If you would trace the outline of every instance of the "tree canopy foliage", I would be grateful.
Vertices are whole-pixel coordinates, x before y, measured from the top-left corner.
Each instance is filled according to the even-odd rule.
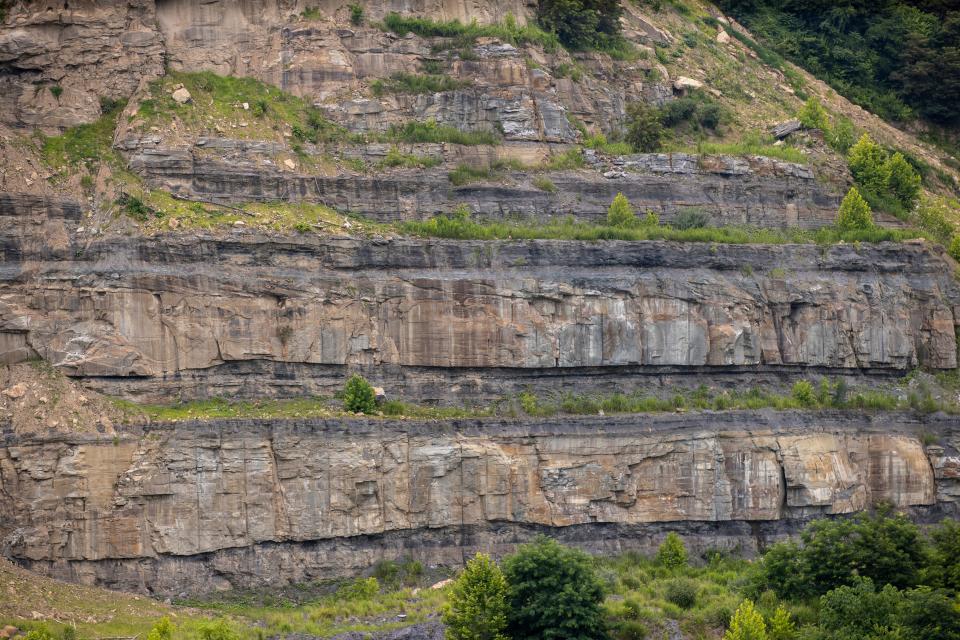
[[[915,115],[946,124],[960,124],[960,110],[955,108],[960,101],[960,5],[949,0],[720,0],[718,4],[744,24],[768,45],[829,83],[848,98],[879,115],[891,119],[906,120]]]

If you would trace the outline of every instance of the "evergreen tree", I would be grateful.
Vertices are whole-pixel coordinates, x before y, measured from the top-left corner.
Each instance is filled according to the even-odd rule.
[[[449,640],[506,640],[504,633],[507,622],[507,585],[505,577],[497,565],[486,555],[478,553],[473,559],[468,562],[465,569],[454,584],[449,599],[448,607],[443,616],[443,621],[447,628],[445,637]]]
[[[841,203],[837,219],[837,226],[843,230],[860,230],[869,229],[874,226],[871,209],[867,203],[859,193],[856,187],[852,187]]]

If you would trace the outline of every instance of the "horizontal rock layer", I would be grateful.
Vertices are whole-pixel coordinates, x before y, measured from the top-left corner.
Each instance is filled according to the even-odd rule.
[[[4,260],[0,282],[0,357],[9,362],[33,350],[69,375],[101,381],[116,393],[148,381],[152,399],[168,399],[179,392],[218,395],[218,369],[266,362],[280,378],[312,368],[316,373],[284,393],[322,392],[341,383],[346,368],[366,368],[404,398],[418,399],[417,385],[400,385],[404,375],[463,381],[462,400],[490,386],[478,381],[501,370],[593,375],[603,372],[617,375],[715,372],[906,371],[914,367],[951,368],[956,366],[955,308],[959,292],[948,258],[922,243],[863,246],[677,244],[662,242],[460,242],[410,239],[268,238],[250,232],[86,240],[68,232],[75,212],[70,206],[50,207],[46,218],[18,216],[34,199],[0,210],[9,221],[0,237]],[[237,390],[228,374],[219,392]]]
[[[126,140],[119,146],[129,155],[129,167],[152,186],[194,198],[223,202],[278,201],[319,203],[381,221],[421,219],[466,205],[477,217],[499,219],[510,217],[544,220],[572,215],[584,220],[603,221],[616,193],[624,193],[639,212],[656,211],[664,223],[671,222],[685,209],[694,208],[708,214],[713,225],[735,225],[818,228],[833,223],[839,202],[836,192],[818,182],[809,168],[762,157],[740,158],[717,156],[702,159],[688,154],[644,154],[622,158],[613,168],[595,159],[590,169],[540,174],[531,172],[511,173],[505,178],[460,186],[451,185],[446,169],[381,172],[376,176],[345,174],[333,176],[298,175],[270,160],[280,151],[278,145],[203,138],[193,147],[171,148],[140,139]],[[548,176],[556,190],[549,193],[535,187],[534,180]]]
[[[750,550],[813,516],[854,513],[880,501],[921,513],[956,512],[959,422],[955,418],[831,413],[729,413],[433,423],[350,420],[291,422],[224,421],[151,428],[110,441],[104,437],[73,435],[8,441],[0,451],[0,536],[4,553],[29,567],[72,579],[164,594],[319,579],[362,569],[379,559],[409,554],[432,563],[456,563],[478,546],[500,553],[539,531],[550,531],[586,547],[601,550],[652,547],[667,529],[683,530],[694,549],[712,546]],[[926,454],[918,434],[941,442]]]

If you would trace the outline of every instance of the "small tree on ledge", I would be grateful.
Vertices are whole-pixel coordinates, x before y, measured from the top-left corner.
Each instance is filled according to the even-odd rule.
[[[618,193],[612,202],[608,210],[607,219],[608,225],[619,227],[629,227],[637,224],[637,218],[635,213],[627,198],[622,193]]]
[[[344,392],[344,406],[347,411],[358,413],[371,414],[375,412],[376,408],[376,400],[373,388],[366,379],[357,374],[353,374],[348,380],[345,385]]]
[[[837,218],[837,226],[843,230],[861,230],[870,229],[874,227],[871,209],[869,205],[863,198],[855,187],[852,187],[841,203]]]

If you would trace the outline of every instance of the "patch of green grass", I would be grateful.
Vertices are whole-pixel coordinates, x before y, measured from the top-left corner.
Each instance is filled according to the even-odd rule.
[[[760,156],[775,158],[788,162],[800,164],[808,164],[809,158],[798,149],[788,145],[776,145],[755,141],[745,141],[728,143],[703,141],[697,144],[695,150],[690,152],[702,155]],[[675,152],[681,149],[670,149]]]
[[[474,167],[464,164],[459,164],[456,169],[448,174],[448,178],[453,185],[460,186],[470,183],[475,182],[492,180],[496,176],[496,172],[490,167]]]
[[[372,83],[371,88],[374,94],[379,97],[388,93],[405,94],[430,94],[457,90],[472,85],[470,80],[458,80],[447,75],[433,74],[412,74],[399,72],[392,74],[387,80],[377,80]]]
[[[549,159],[543,164],[543,169],[548,170],[569,170],[581,168],[586,164],[582,152],[579,148],[573,148],[561,153],[551,155]]]
[[[440,143],[444,142],[465,145],[495,145],[499,143],[500,139],[499,135],[492,131],[462,131],[452,126],[442,125],[431,119],[424,122],[410,122],[392,125],[383,138],[388,141],[414,143]]]
[[[534,178],[533,182],[533,186],[542,191],[549,193],[555,193],[557,190],[557,188],[553,181],[546,177],[541,176]]]
[[[318,20],[322,18],[322,14],[321,10],[317,7],[307,7],[300,13],[301,19],[313,21]]]
[[[252,78],[220,76],[211,72],[199,72],[193,73],[170,71],[166,76],[150,84],[150,97],[141,102],[134,121],[142,128],[156,126],[163,128],[176,118],[190,131],[204,132],[216,129],[230,130],[230,136],[243,139],[283,140],[282,133],[289,130],[295,139],[302,142],[309,141],[316,144],[344,140],[349,136],[344,128],[329,121],[319,110],[303,99]],[[170,97],[174,86],[181,84],[191,93],[191,101],[181,106]],[[245,109],[241,106],[245,103],[251,108]]]
[[[62,135],[43,138],[42,153],[45,160],[51,167],[63,171],[83,166],[90,170],[96,165],[103,162],[119,165],[119,157],[112,148],[113,138],[119,116],[126,104],[125,102],[114,102],[97,121],[67,129]]]
[[[420,155],[402,152],[394,146],[388,152],[384,159],[376,165],[381,168],[392,168],[396,167],[413,168],[431,168],[437,166],[442,163],[442,159],[431,156]]]
[[[236,419],[288,419],[341,417],[346,415],[341,401],[336,398],[311,396],[291,399],[268,399],[249,401],[218,398],[168,405],[139,404],[119,399],[112,401],[130,416],[146,416],[153,422],[176,422],[190,420]],[[395,418],[432,419],[475,418],[494,415],[494,407],[439,407],[418,405],[394,399],[380,402],[376,408],[382,415]]]
[[[154,190],[128,194],[127,198],[137,198],[151,215],[132,215],[140,221],[144,230],[148,232],[159,232],[174,228],[181,229],[213,229],[232,226],[239,221],[251,228],[281,232],[297,231],[303,233],[310,231],[335,235],[345,234],[344,224],[349,221],[350,225],[349,233],[355,235],[381,234],[389,230],[388,226],[341,214],[326,206],[304,202],[249,203],[228,207],[210,203],[177,199],[165,191]]]
[[[634,153],[633,146],[626,142],[609,142],[604,134],[600,133],[586,138],[582,144],[588,148],[597,150],[610,155],[628,155]]]
[[[842,231],[833,227],[810,230],[793,228],[775,229],[744,227],[711,227],[676,229],[666,225],[621,227],[580,222],[571,219],[543,224],[501,221],[477,222],[467,217],[440,215],[425,221],[414,221],[400,224],[400,231],[413,235],[468,240],[519,239],[547,239],[592,241],[607,240],[658,240],[728,244],[835,244],[839,242],[895,242],[927,236],[925,232],[909,229],[890,229],[876,228],[868,230]],[[479,172],[484,171],[465,169],[462,177],[481,179]]]
[[[422,37],[451,39],[450,48],[457,48],[471,45],[479,37],[493,37],[515,45],[532,44],[541,46],[548,52],[556,50],[560,44],[556,35],[546,32],[532,24],[520,26],[510,14],[501,24],[481,25],[475,21],[465,24],[457,20],[443,22],[425,18],[402,16],[397,13],[388,13],[380,26],[384,29],[402,36],[413,33]]]

